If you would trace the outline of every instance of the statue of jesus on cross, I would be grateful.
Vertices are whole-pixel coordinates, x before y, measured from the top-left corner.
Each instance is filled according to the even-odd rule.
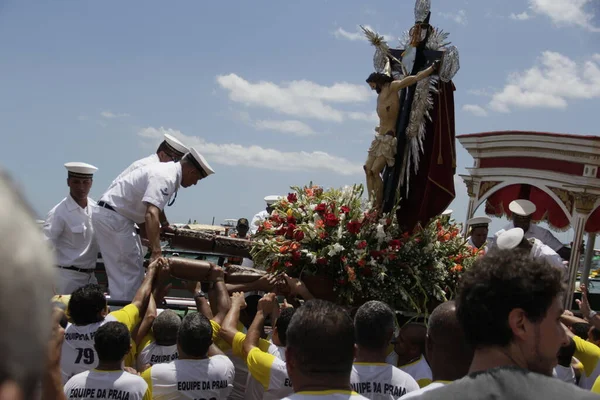
[[[391,76],[377,72],[372,73],[366,80],[370,87],[378,93],[376,110],[379,118],[379,126],[375,128],[376,134],[368,151],[368,157],[364,166],[369,197],[374,207],[380,210],[383,200],[383,180],[381,175],[386,165],[390,167],[394,166],[397,148],[396,129],[400,106],[398,93],[403,89],[412,85],[436,72],[439,67],[440,61],[435,61],[430,67],[417,73],[399,80],[394,80]]]

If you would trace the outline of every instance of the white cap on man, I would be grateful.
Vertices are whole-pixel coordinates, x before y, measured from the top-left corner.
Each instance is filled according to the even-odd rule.
[[[194,165],[197,169],[205,173],[206,176],[208,176],[215,173],[215,172],[211,167],[206,160],[196,149],[192,147],[189,151],[188,155],[186,156]]]
[[[264,200],[268,206],[272,205],[273,204],[281,199],[281,196],[277,195],[269,195],[264,198]]]
[[[164,140],[168,147],[175,153],[180,156],[180,157],[189,152],[189,150],[187,146],[186,146],[180,141],[171,135],[167,134],[164,134]]]
[[[524,233],[523,229],[519,228],[513,228],[503,232],[497,236],[496,244],[499,249],[507,250],[516,248],[522,241],[524,237]]]
[[[64,165],[68,172],[68,177],[87,179],[93,178],[93,174],[98,170],[95,166],[85,163],[81,162],[69,162],[64,164]]]
[[[509,210],[515,215],[522,216],[526,217],[532,215],[536,211],[536,207],[534,203],[528,200],[524,199],[519,199],[512,201],[509,205]]]
[[[440,215],[445,216],[450,216],[453,212],[453,210],[451,209],[447,209]]]
[[[468,224],[470,228],[486,227],[492,222],[491,218],[485,216],[481,216],[479,217],[474,217],[467,221],[467,226]]]

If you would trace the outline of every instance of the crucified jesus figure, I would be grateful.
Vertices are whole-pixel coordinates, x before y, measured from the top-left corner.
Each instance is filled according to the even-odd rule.
[[[402,89],[417,83],[418,81],[427,77],[438,70],[440,61],[435,61],[431,66],[415,75],[408,76],[400,80],[396,80],[385,74],[376,72],[371,74],[366,81],[372,89],[378,93],[377,104],[377,113],[380,121],[379,126],[374,129],[377,133],[368,151],[368,157],[364,166],[369,197],[375,208],[381,210],[383,199],[383,182],[381,174],[386,165],[392,167],[395,161],[397,141],[396,136],[396,126],[400,108],[398,92]]]

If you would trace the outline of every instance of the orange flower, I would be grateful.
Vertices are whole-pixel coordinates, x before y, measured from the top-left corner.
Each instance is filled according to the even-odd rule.
[[[279,250],[280,252],[280,253],[284,254],[288,252],[290,248],[288,245],[284,245],[282,246],[281,246]]]
[[[296,242],[294,242],[289,246],[291,247],[289,247],[291,251],[297,251],[301,247],[300,243]]]
[[[345,267],[345,268],[348,274],[348,279],[351,283],[352,282],[356,280],[356,274],[353,268],[348,266]]]
[[[307,196],[312,197],[314,194],[313,189],[311,188],[305,188],[305,192]]]
[[[264,221],[264,228],[266,229],[270,229],[272,228],[272,224],[271,222],[267,220],[268,221]]]
[[[456,273],[460,272],[464,269],[462,265],[459,264],[455,265],[452,269],[451,267],[451,271]]]
[[[324,227],[324,222],[321,218],[320,220],[316,221],[315,226],[315,228],[319,229]]]

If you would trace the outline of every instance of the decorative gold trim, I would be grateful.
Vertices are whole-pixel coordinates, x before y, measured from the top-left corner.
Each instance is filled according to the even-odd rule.
[[[572,214],[574,205],[574,199],[572,193],[566,190],[554,187],[548,187],[563,203],[569,212],[571,214]]]
[[[467,178],[461,177],[463,180],[467,189],[468,196],[473,198],[476,196],[475,191],[475,190],[477,183],[475,180]]]
[[[596,202],[600,196],[599,195],[583,192],[571,192],[575,200],[575,207],[577,211],[582,214],[587,214],[591,213],[594,209]]]
[[[478,199],[480,199],[491,189],[501,183],[500,181],[485,181],[480,184],[479,190]]]

